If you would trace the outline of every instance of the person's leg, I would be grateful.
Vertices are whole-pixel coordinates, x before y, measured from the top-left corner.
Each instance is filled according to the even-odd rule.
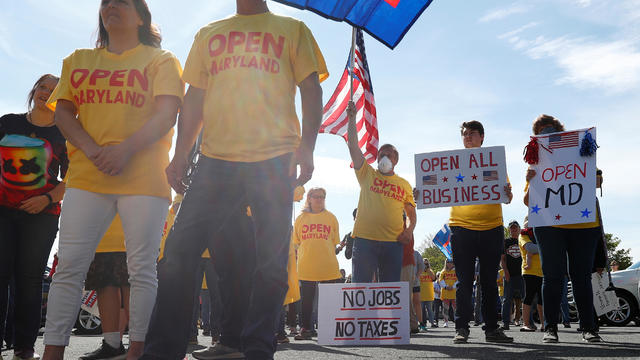
[[[67,188],[64,197],[64,204],[61,215],[58,254],[58,263],[48,296],[48,307],[44,338],[45,349],[42,360],[57,359],[62,359],[65,346],[69,343],[70,334],[79,310],[83,284],[87,272],[98,244],[116,215],[116,197],[112,195],[95,193],[71,188]]]
[[[419,324],[417,322],[416,309],[413,302],[413,292],[412,294],[415,271],[415,265],[409,264],[410,265],[401,266],[401,272],[399,281],[408,283],[409,299],[409,315],[410,319],[409,323],[410,327],[410,330],[415,332],[419,330],[418,329]],[[382,257],[384,258],[387,256],[386,251],[382,251]],[[381,261],[381,268],[382,268],[382,259]],[[380,270],[384,273],[383,269]]]
[[[566,326],[568,325],[570,326],[571,319],[570,318],[568,300],[568,276],[563,277],[562,285],[561,306],[560,306],[563,324]]]
[[[206,261],[205,270],[206,277],[209,308],[209,319],[211,336],[213,340],[217,340],[220,335],[220,329],[222,306],[219,289],[219,280],[218,275],[215,270],[214,264],[211,258]]]
[[[413,305],[416,315],[418,326],[422,324],[423,324],[423,312],[422,305],[420,299],[420,293],[418,292],[414,292],[413,295]]]
[[[505,328],[509,327],[511,320],[512,301],[513,295],[513,289],[512,282],[505,279],[504,284],[504,295],[502,298],[502,321]]]
[[[434,307],[435,302],[433,301],[426,301],[425,303],[425,307],[428,314],[429,323],[432,325],[436,324],[437,322],[434,316]],[[426,323],[426,319],[424,322]]]
[[[359,238],[355,238],[353,244],[352,267],[352,283],[369,283],[371,282],[378,267],[376,241]]]
[[[17,220],[14,210],[0,206],[0,349],[4,346],[5,335],[5,325],[7,321],[9,298],[9,289],[10,283],[13,278],[15,259],[16,259],[17,241],[16,227]]]
[[[593,297],[591,275],[596,251],[597,241],[602,241],[599,239],[600,233],[599,227],[589,229],[571,229],[568,238],[569,273],[571,277],[573,294],[578,310],[580,321],[580,328],[584,331],[590,331],[595,330],[596,325],[594,319]]]
[[[477,245],[477,232],[456,226],[450,228],[452,232],[451,241],[453,260],[458,281],[458,285],[456,291],[456,300],[457,306],[455,314],[456,318],[456,329],[469,329],[469,322],[472,317],[472,313],[473,309],[471,301],[475,271],[475,260],[478,252]],[[444,310],[448,317],[448,309]]]
[[[128,327],[130,314],[129,308],[130,300],[130,285],[120,287],[121,301],[122,306],[121,309],[121,315],[120,319],[119,326],[120,337],[122,338],[124,334],[125,329]]]
[[[211,328],[211,298],[209,294],[208,288],[206,289],[202,288],[200,293],[201,303],[201,310],[200,314],[201,320],[201,327],[203,331],[203,335],[206,333],[210,334]]]
[[[481,300],[483,317],[486,326],[485,331],[490,332],[498,328],[496,307],[493,305],[496,303],[497,287],[496,281],[503,245],[503,226],[480,232],[479,243],[483,245],[477,247],[480,267],[480,282],[483,292]]]
[[[234,209],[225,206],[232,200],[237,201],[235,192],[220,182],[217,174],[219,169],[212,160],[201,156],[172,228],[166,240],[163,257],[158,264],[158,282],[157,295],[145,340],[144,359],[170,359],[183,358],[187,347],[193,302],[194,284],[193,277],[208,240],[212,238],[215,229],[219,228],[226,218],[226,212],[233,213]]]
[[[300,283],[301,298],[302,314],[301,325],[304,330],[308,331],[312,331],[312,322],[311,315],[313,307],[313,301],[315,294],[316,282],[312,281],[306,281],[302,280]]]
[[[567,240],[564,234],[565,229],[554,228],[550,227],[538,227],[534,229],[540,252],[543,273],[542,294],[545,314],[544,315],[545,321],[544,325],[545,329],[557,329],[558,316],[561,298],[562,280],[566,273],[567,269]]]
[[[208,260],[201,258],[196,274],[194,281],[195,281],[193,299],[191,323],[189,335],[189,344],[193,345],[197,344],[198,328],[197,324],[200,317],[201,294],[203,278],[204,274],[204,265],[203,260]]]
[[[403,247],[401,243],[395,242],[377,242],[378,252],[377,254],[379,274],[378,282],[395,282],[400,281],[402,269],[402,253]],[[415,275],[415,266],[412,266],[410,270],[409,279],[412,280]],[[411,292],[412,287],[411,285],[413,281],[409,281],[409,291]]]
[[[475,292],[474,315],[474,320],[476,325],[482,324],[483,320],[481,303],[482,295],[482,289],[481,285],[479,281],[476,282]]]
[[[523,305],[523,311],[522,316],[525,328],[529,329],[533,328],[533,324],[531,321],[531,306],[537,290],[535,286],[536,280],[535,281],[536,276],[530,275],[523,275],[525,294]]]
[[[280,313],[288,287],[287,263],[289,255],[294,176],[290,173],[293,153],[250,165],[242,180],[247,185],[247,198],[250,205],[255,229],[255,268],[252,278],[252,291],[247,316],[248,320],[242,332],[243,349],[246,357],[272,357],[276,349],[275,334],[276,320]]]
[[[443,318],[445,325],[447,325],[449,320],[449,313],[450,305],[452,300],[448,299],[444,299],[442,300],[443,314]]]
[[[120,333],[120,321],[121,299],[120,288],[113,286],[107,286],[96,290],[103,336],[105,340],[111,347],[118,348],[121,342]],[[114,344],[113,337],[114,333],[116,342]]]

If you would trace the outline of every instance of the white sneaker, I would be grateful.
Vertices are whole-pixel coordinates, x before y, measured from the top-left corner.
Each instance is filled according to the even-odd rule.
[[[444,323],[443,327],[446,328],[448,327],[448,322],[444,322]]]

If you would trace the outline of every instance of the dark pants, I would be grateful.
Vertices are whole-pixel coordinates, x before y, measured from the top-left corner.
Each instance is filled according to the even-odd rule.
[[[6,320],[6,314],[9,284],[13,277],[15,281],[14,336],[13,344],[16,350],[32,350],[41,324],[42,285],[43,275],[58,228],[58,216],[49,214],[29,214],[23,211],[0,206],[0,309],[4,309],[0,314],[0,343],[4,336],[4,324]]]
[[[313,323],[313,315],[314,303],[317,303],[317,296],[318,284],[323,283],[335,283],[340,282],[339,278],[334,280],[320,281],[306,281],[304,280],[300,281],[301,289],[301,303],[302,311],[301,326],[306,330],[310,331],[314,330]]]
[[[220,328],[221,304],[220,295],[218,289],[218,277],[215,270],[213,261],[209,258],[202,258],[200,266],[197,273],[196,280],[192,321],[192,325],[190,333],[190,338],[198,335],[197,325],[198,319],[202,319],[202,329],[211,331],[211,337],[218,337],[220,333]],[[201,287],[203,280],[203,276],[206,282],[207,289],[202,289]]]
[[[195,282],[193,280],[203,250],[208,247],[214,260],[222,303],[221,332],[220,342],[224,345],[241,349],[250,358],[272,358],[276,348],[274,332],[288,286],[287,279],[287,267],[293,195],[292,188],[294,177],[289,175],[292,154],[256,163],[229,162],[201,156],[173,226],[166,242],[164,256],[158,266],[159,283],[157,297],[145,343],[145,359],[182,359],[186,351],[190,326]],[[247,205],[251,208],[252,218],[247,217]]]
[[[353,247],[352,270],[352,283],[371,283],[375,274],[378,273],[377,282],[396,282],[400,281],[402,265],[402,254],[403,246],[400,242],[377,241],[360,238],[355,238]]]
[[[513,299],[522,298],[523,288],[523,279],[522,275],[515,275],[510,277],[509,281],[504,280],[504,294],[502,306],[502,321],[505,326],[509,326],[511,320],[510,315],[511,317],[512,303]]]
[[[456,273],[459,282],[456,292],[456,329],[464,328],[468,329],[473,315],[472,295],[475,272],[475,261],[477,256],[480,266],[480,283],[483,293],[481,300],[482,310],[487,332],[497,329],[497,311],[495,306],[497,293],[496,289],[497,285],[496,281],[498,269],[503,248],[503,226],[484,231],[477,231],[455,226],[451,228],[452,233],[451,240],[452,250]]]
[[[536,238],[539,246],[543,272],[543,278],[542,293],[544,306],[545,328],[557,328],[558,318],[560,308],[564,277],[567,271],[567,258],[569,263],[568,271],[571,278],[573,294],[578,309],[580,321],[580,327],[586,331],[595,329],[593,311],[593,298],[591,276],[596,249],[597,241],[600,241],[600,228],[578,229],[567,229],[548,227],[539,227],[534,229]]]

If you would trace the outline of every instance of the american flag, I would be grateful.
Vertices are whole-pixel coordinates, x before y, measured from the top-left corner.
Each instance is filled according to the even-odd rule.
[[[497,181],[498,179],[498,172],[494,170],[492,171],[483,171],[483,181]]]
[[[423,176],[423,185],[437,185],[437,176],[435,175],[425,175],[427,176]]]
[[[366,56],[362,31],[358,29],[356,33],[356,41],[353,86],[353,98],[357,109],[356,126],[358,133],[359,145],[366,160],[370,164],[376,161],[378,149],[378,135],[376,110],[372,85]],[[337,87],[323,111],[323,120],[319,132],[339,135],[348,141],[348,119],[346,111],[350,96],[349,61]]]
[[[577,147],[579,142],[579,132],[566,132],[568,133],[553,134],[549,135],[549,148],[554,149],[560,148],[564,148]]]

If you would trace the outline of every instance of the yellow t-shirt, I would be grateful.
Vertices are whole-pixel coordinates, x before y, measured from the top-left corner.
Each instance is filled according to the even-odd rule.
[[[590,228],[599,227],[600,225],[599,215],[597,209],[596,210],[594,214],[594,221],[585,223],[570,224],[560,225],[553,225],[551,226],[555,228],[572,229],[586,229]],[[527,181],[525,185],[525,193],[528,191],[530,183]]]
[[[309,29],[300,20],[268,13],[253,15],[236,15],[208,24],[197,33],[185,65],[183,79],[192,86],[206,90],[203,113],[204,124],[201,151],[205,156],[229,161],[246,162],[262,161],[295,151],[300,141],[300,126],[295,109],[296,86],[316,71],[321,82],[329,76],[323,56]]]
[[[181,100],[184,94],[184,85],[181,79],[181,66],[176,57],[168,51],[140,44],[136,47],[118,55],[101,48],[95,49],[78,49],[64,60],[60,81],[48,101],[48,106],[54,111],[58,100],[63,99],[73,102],[78,111],[78,120],[83,128],[99,146],[120,143],[137,131],[151,118],[154,112],[155,98],[162,95],[175,96]],[[169,163],[168,155],[174,130],[170,130],[163,138],[133,155],[121,173],[115,177],[102,173],[74,144],[68,143],[69,168],[67,186],[97,193],[146,195],[170,198],[170,188],[164,171]]]
[[[337,258],[335,252],[335,246],[340,242],[338,221],[334,215],[326,209],[321,212],[316,214],[309,212],[302,212],[296,219],[294,226],[292,237],[295,244],[298,245],[298,276],[300,280],[317,281],[333,280],[341,277]]]
[[[501,204],[482,204],[479,205],[452,206],[451,209],[449,222],[449,226],[459,226],[471,230],[482,231],[489,230],[502,225],[503,221],[502,208]]]
[[[434,301],[434,286],[433,281],[430,275],[425,271],[420,275],[420,301]]]
[[[169,210],[167,216],[162,233],[162,237],[160,247],[158,260],[162,259],[164,251],[166,240],[170,231],[173,226],[177,213],[173,210],[173,206],[169,208]]]
[[[498,292],[500,297],[504,296],[504,271],[505,270],[501,269],[498,271],[498,275],[497,282]]]
[[[287,267],[288,277],[288,290],[285,296],[284,305],[296,302],[300,299],[300,292],[298,276],[296,266],[296,253],[293,236],[290,241],[290,245],[288,261]]]
[[[385,176],[366,162],[355,173],[361,188],[360,192],[357,215],[353,229],[352,236],[377,241],[395,242],[403,230],[403,215],[405,203],[415,207],[411,185],[404,179],[395,174],[390,176]]]
[[[124,234],[120,217],[117,213],[114,219],[101,240],[96,250],[96,253],[117,252],[124,252],[126,251],[124,239]]]
[[[444,300],[456,299],[456,289],[448,290],[444,287],[447,286],[453,286],[458,281],[455,269],[450,270],[445,270],[440,273],[439,281],[445,281],[445,286],[442,286],[441,293],[441,299]]]
[[[527,235],[520,234],[518,242],[523,261],[522,262],[522,275],[532,275],[536,276],[541,277],[543,276],[540,258],[539,254],[531,254],[531,262],[528,269],[524,269],[527,264],[527,256],[528,252],[526,251],[525,244],[531,242],[530,237]]]

